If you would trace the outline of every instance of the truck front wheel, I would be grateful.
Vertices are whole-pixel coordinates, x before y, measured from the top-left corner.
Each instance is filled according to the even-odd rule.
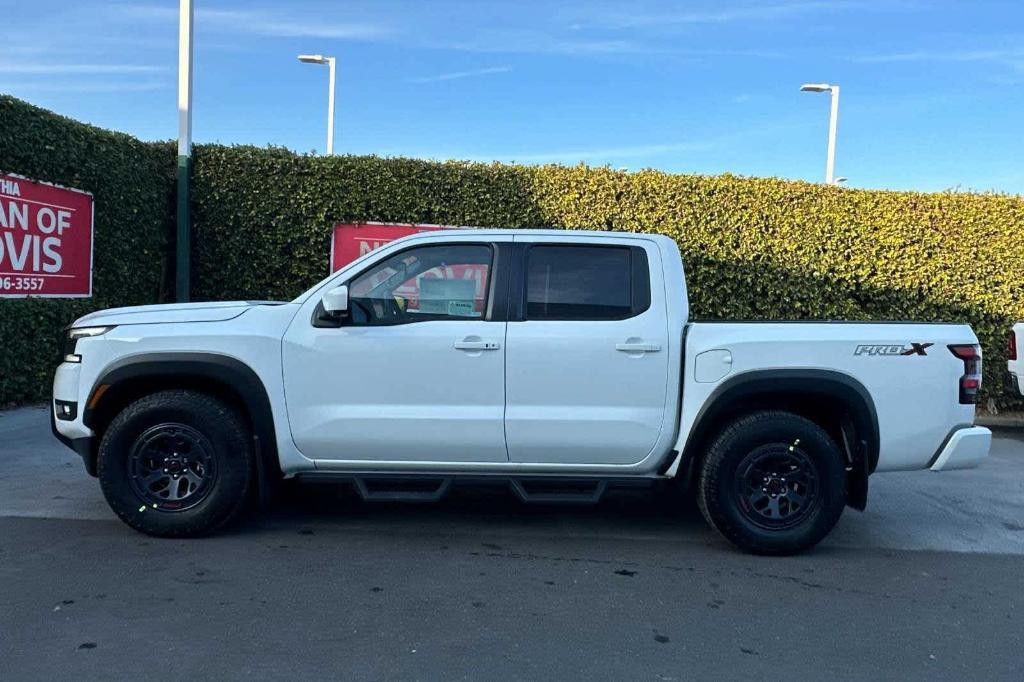
[[[109,505],[120,518],[135,529],[148,534],[167,537],[187,537],[210,533],[230,521],[243,508],[252,479],[252,440],[244,418],[229,405],[204,393],[187,390],[164,390],[144,397],[132,403],[116,416],[103,435],[98,452],[98,475],[103,493]]]
[[[792,413],[780,411],[763,411],[740,417],[722,430],[714,440],[704,459],[698,484],[698,503],[704,517],[720,534],[743,550],[758,554],[792,554],[814,546],[834,527],[846,506],[845,469],[841,453],[832,438],[814,422]]]

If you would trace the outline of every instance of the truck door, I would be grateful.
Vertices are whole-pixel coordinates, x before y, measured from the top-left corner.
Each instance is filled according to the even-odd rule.
[[[509,457],[512,462],[576,464],[633,464],[646,458],[658,440],[665,419],[668,378],[668,322],[659,249],[651,242],[637,240],[633,247],[598,237],[559,243],[559,237],[532,237],[519,249],[521,264],[513,281],[513,298],[521,299],[511,308],[506,340],[507,354],[505,431]],[[658,274],[652,287],[651,271]]]
[[[445,462],[507,462],[503,427],[504,397],[505,329],[504,312],[496,316],[493,309],[497,245],[457,239],[407,248],[372,264],[349,279],[349,315],[334,327],[317,326],[311,300],[292,322],[283,340],[283,362],[288,416],[294,442],[305,456],[320,460],[428,461]]]

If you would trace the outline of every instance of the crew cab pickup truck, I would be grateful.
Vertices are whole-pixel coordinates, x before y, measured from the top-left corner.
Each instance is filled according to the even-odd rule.
[[[52,415],[55,434],[82,456],[115,513],[136,530],[164,537],[209,533],[231,520],[248,501],[268,496],[281,478],[337,479],[348,482],[366,499],[435,499],[455,484],[484,479],[506,484],[526,502],[594,501],[615,484],[643,485],[674,479],[679,494],[693,494],[709,524],[743,550],[768,554],[792,553],[815,545],[835,526],[845,507],[865,508],[870,474],[883,471],[974,467],[988,454],[991,433],[972,423],[981,377],[981,352],[974,332],[962,324],[803,322],[690,322],[682,259],[674,241],[664,236],[622,233],[488,229],[429,232],[400,239],[351,263],[289,303],[232,302],[145,306],[94,312],[73,322],[54,382]]]

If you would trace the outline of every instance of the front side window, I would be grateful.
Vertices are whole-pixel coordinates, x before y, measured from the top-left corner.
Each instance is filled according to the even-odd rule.
[[[621,320],[633,315],[633,299],[631,249],[627,247],[579,246],[533,246],[528,250],[526,308],[526,320]]]
[[[409,249],[384,260],[358,276],[348,285],[352,323],[358,325],[401,324],[434,319],[482,319],[485,313],[492,256],[491,247],[472,244],[448,244]]]

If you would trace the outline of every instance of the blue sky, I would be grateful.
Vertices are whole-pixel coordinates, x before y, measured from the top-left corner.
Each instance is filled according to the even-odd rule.
[[[679,0],[675,2],[491,1],[322,1],[291,2],[196,0],[194,133],[196,141],[282,145],[301,151],[324,149],[327,68],[298,63],[297,53],[333,54],[339,62],[336,152],[535,163],[586,163],[617,168],[770,176],[820,181],[824,171],[829,96],[798,92],[802,82],[834,82],[842,86],[836,171],[856,187],[933,190],[954,188],[1024,193],[1024,2],[904,0]],[[0,90],[72,117],[150,140],[176,137],[177,1],[118,2],[107,0],[0,0],[4,39],[0,46]]]

